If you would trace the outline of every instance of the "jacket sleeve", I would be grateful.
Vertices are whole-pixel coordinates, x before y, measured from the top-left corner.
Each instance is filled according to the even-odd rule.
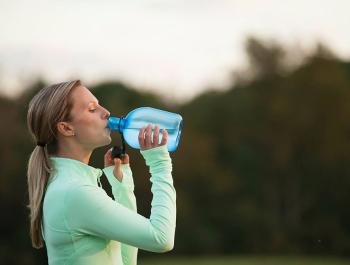
[[[141,153],[150,169],[151,176],[150,180],[152,184],[151,190],[153,194],[151,214],[149,219],[124,206],[110,198],[103,189],[90,185],[85,185],[72,187],[66,192],[65,199],[65,220],[68,228],[77,233],[84,233],[118,241],[125,244],[146,250],[156,252],[165,252],[173,249],[176,220],[176,193],[173,184],[171,159],[165,145],[140,152]]]
[[[123,178],[121,182],[116,179],[113,173],[114,166],[107,167],[103,169],[108,181],[112,188],[112,191],[115,201],[135,212],[137,212],[136,199],[134,193],[134,185],[132,173],[130,166],[130,164],[122,164],[121,169],[123,174]],[[123,263],[125,265],[137,264],[137,257],[138,249],[139,248],[122,243],[121,246],[121,252]]]

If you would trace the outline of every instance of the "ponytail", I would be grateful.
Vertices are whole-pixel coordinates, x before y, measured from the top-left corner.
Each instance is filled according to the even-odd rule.
[[[30,210],[30,231],[32,243],[32,247],[39,248],[43,247],[42,222],[43,202],[45,190],[47,185],[51,170],[51,166],[48,155],[47,151],[47,147],[42,147],[37,145],[33,151],[29,159],[28,166],[27,174],[28,180],[29,204],[28,206]]]
[[[75,87],[82,84],[78,79],[74,81],[51,85],[40,90],[30,101],[27,116],[27,123],[30,134],[37,144],[30,156],[27,169],[27,175],[29,202],[28,207],[30,210],[30,235],[33,248],[39,248],[43,247],[43,233],[42,229],[43,211],[43,205],[45,192],[50,175],[53,170],[50,159],[50,155],[57,153],[57,130],[56,126],[58,121],[69,121],[72,104],[69,98],[70,91]]]

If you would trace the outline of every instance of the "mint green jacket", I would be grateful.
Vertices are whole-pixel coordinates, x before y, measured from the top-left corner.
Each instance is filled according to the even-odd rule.
[[[58,157],[50,157],[55,171],[51,174],[45,194],[43,208],[43,235],[47,251],[49,265],[129,265],[137,263],[137,254],[138,248],[154,252],[164,252],[169,251],[173,248],[176,222],[176,194],[173,184],[171,159],[165,145],[144,151],[140,151],[149,167],[151,176],[150,180],[152,184],[151,190],[153,194],[151,213],[149,219],[137,213],[136,203],[132,173],[129,164],[122,164],[123,179],[120,183],[113,175],[114,165],[103,169],[112,188],[114,200],[108,196],[101,186],[99,181],[103,171],[76,160]]]

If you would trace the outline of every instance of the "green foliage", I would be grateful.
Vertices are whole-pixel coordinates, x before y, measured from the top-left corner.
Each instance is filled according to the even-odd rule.
[[[271,253],[348,255],[350,251],[350,195],[348,191],[350,186],[350,64],[333,57],[322,48],[301,66],[293,71],[286,72],[281,57],[284,53],[283,49],[275,45],[269,46],[251,38],[247,48],[250,61],[256,63],[251,80],[235,84],[225,92],[208,91],[182,106],[172,108],[152,94],[139,92],[120,83],[103,83],[91,88],[97,99],[115,116],[124,116],[132,109],[141,106],[150,106],[178,112],[184,117],[184,128],[178,151],[172,154],[174,168],[173,173],[177,194],[178,212],[175,248],[173,254]],[[0,258],[8,264],[16,264],[20,252],[22,257],[20,264],[45,263],[45,251],[38,252],[30,248],[27,217],[26,164],[34,145],[28,134],[26,126],[27,103],[44,84],[40,81],[15,100],[0,97],[0,116],[4,126],[1,132],[0,203],[4,213],[1,224]],[[148,170],[139,152],[128,148],[136,186],[139,212],[149,217],[151,196]],[[109,146],[95,151],[90,162],[93,166],[102,167],[104,153]],[[113,134],[113,144],[120,144],[119,135]],[[107,181],[103,181],[103,186],[108,187]],[[150,255],[141,251],[141,255]]]
[[[263,77],[259,74],[257,78],[246,84],[236,86],[224,93],[208,92],[191,102],[180,110],[189,121],[192,134],[185,131],[184,148],[179,150],[178,155],[181,160],[185,160],[187,154],[197,164],[192,166],[178,165],[180,173],[178,178],[194,176],[183,184],[196,193],[190,198],[186,198],[186,208],[192,206],[199,223],[206,227],[196,233],[199,224],[192,225],[189,219],[185,231],[192,231],[189,237],[201,237],[200,242],[193,242],[187,238],[178,243],[183,250],[196,249],[200,252],[216,252],[218,248],[225,252],[285,253],[319,253],[344,254],[349,253],[350,230],[348,209],[350,205],[350,197],[347,191],[350,183],[349,175],[350,149],[349,126],[350,114],[349,103],[350,91],[349,64],[316,55],[303,66],[285,77],[273,72]],[[217,190],[215,185],[222,185],[221,191]],[[206,178],[216,183],[210,183]],[[205,211],[201,217],[201,210]],[[202,173],[197,172],[199,167]]]

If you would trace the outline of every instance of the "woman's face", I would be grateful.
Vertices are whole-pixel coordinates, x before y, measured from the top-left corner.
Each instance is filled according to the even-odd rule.
[[[107,126],[108,118],[110,114],[106,109],[101,106],[96,98],[86,87],[82,86],[78,86],[72,90],[71,95],[73,102],[73,106],[71,112],[72,121],[69,123],[73,126],[76,140],[82,145],[86,148],[92,150],[98,147],[107,145],[111,143],[110,130]]]

